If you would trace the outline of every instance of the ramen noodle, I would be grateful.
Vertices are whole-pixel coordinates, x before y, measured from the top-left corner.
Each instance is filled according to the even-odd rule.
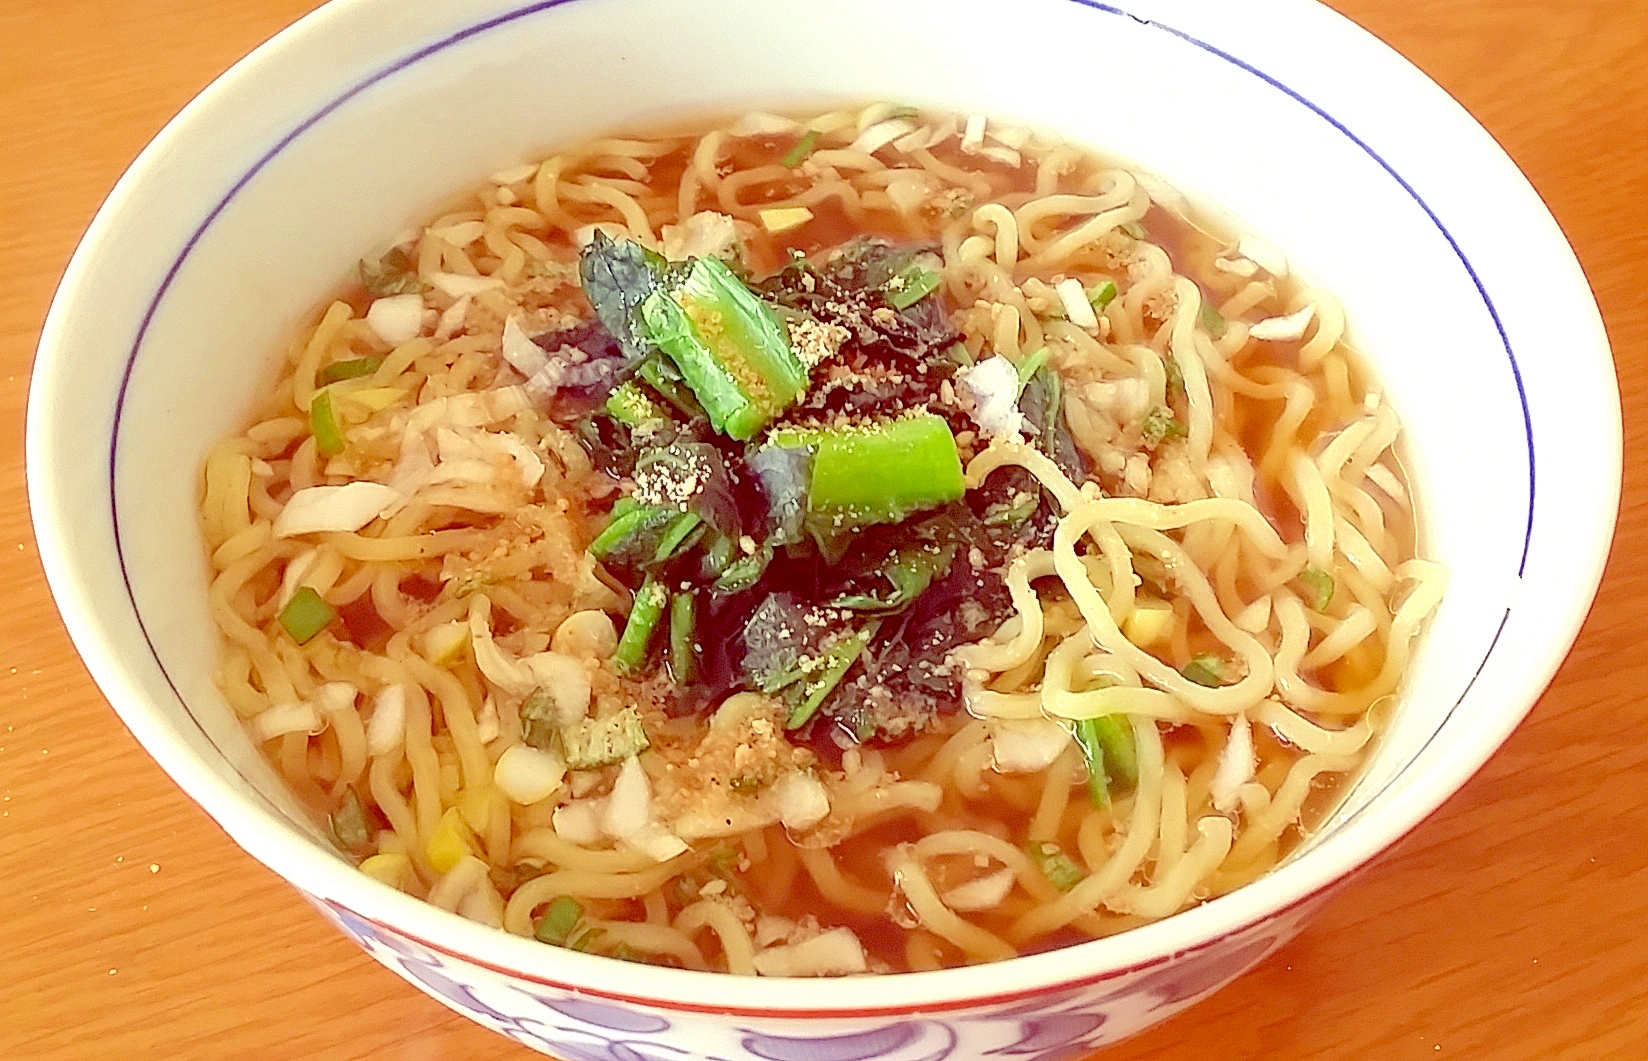
[[[1399,462],[1397,414],[1343,338],[1344,317],[1332,297],[1295,277],[1277,249],[1210,221],[1159,181],[1048,135],[972,117],[880,104],[800,120],[758,112],[710,129],[595,140],[501,172],[368,260],[290,349],[243,430],[207,457],[201,513],[212,570],[209,607],[225,641],[216,679],[255,742],[363,872],[450,911],[553,945],[684,968],[779,976],[911,971],[1005,958],[1115,933],[1233,890],[1275,866],[1326,811],[1375,744],[1445,573],[1416,554],[1416,507]]]

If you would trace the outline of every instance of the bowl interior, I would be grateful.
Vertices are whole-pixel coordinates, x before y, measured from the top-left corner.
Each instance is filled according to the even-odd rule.
[[[211,680],[218,640],[209,617],[196,513],[202,455],[241,423],[276,351],[356,264],[444,198],[494,171],[584,136],[685,116],[885,97],[1032,123],[1134,160],[1287,251],[1296,268],[1343,301],[1352,332],[1403,416],[1428,553],[1450,567],[1451,588],[1414,663],[1394,726],[1351,794],[1302,860],[1183,929],[1203,933],[1326,881],[1370,855],[1459,785],[1521,717],[1567,647],[1595,587],[1617,497],[1618,418],[1605,346],[1582,276],[1536,197],[1486,136],[1419,74],[1330,12],[1293,0],[1262,3],[1286,30],[1266,37],[1212,3],[1098,5],[1080,0],[1040,0],[1013,8],[870,0],[778,5],[728,0],[571,0],[522,6],[467,0],[409,17],[384,0],[357,0],[323,9],[198,99],[118,188],[69,272],[47,331],[31,406],[30,473],[49,571],[72,631],[99,681],[143,740],[244,846],[269,861],[292,861],[279,821],[311,836],[315,862],[275,867],[313,890],[317,863],[333,856],[243,734]],[[1557,261],[1540,306],[1519,300],[1530,241]],[[1558,484],[1534,475],[1586,450],[1616,455]],[[1559,420],[1565,402],[1613,403],[1613,419]],[[1564,372],[1549,357],[1560,333],[1577,353]],[[1300,57],[1335,44],[1335,70]],[[1030,77],[1009,55],[1033,55],[1046,77]]]

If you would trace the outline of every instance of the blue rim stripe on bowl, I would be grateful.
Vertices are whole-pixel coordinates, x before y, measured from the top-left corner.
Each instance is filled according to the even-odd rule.
[[[130,383],[152,320],[180,270],[206,232],[251,180],[293,142],[363,91],[420,61],[485,32],[570,3],[577,0],[541,0],[463,28],[410,53],[358,81],[308,116],[258,158],[211,208],[174,258],[148,305],[131,346],[117,396],[108,460],[109,510],[122,581],[135,618],[153,660],[174,695],[204,739],[278,818],[284,816],[234,765],[201,722],[162,661],[135,597],[120,529],[120,515],[115,493],[121,422]],[[1094,0],[1069,0],[1089,10],[1123,18],[1177,38],[1256,77],[1324,120],[1385,171],[1426,215],[1451,248],[1479,294],[1502,343],[1521,406],[1526,441],[1528,468],[1528,499],[1523,548],[1517,567],[1518,578],[1525,572],[1534,522],[1535,454],[1531,416],[1522,375],[1503,322],[1478,273],[1456,238],[1420,193],[1377,150],[1323,108],[1270,74],[1206,41],[1170,25]],[[1443,725],[1465,699],[1488,664],[1511,617],[1508,607],[1479,664],[1444,718]],[[1434,733],[1414,756],[1422,755],[1435,739]],[[1301,903],[1322,890],[1317,889],[1298,899]],[[1361,815],[1361,809],[1344,819],[1351,822]],[[782,1009],[749,1012],[783,1014]]]

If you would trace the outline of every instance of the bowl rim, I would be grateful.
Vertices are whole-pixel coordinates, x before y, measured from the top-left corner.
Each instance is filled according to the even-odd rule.
[[[728,974],[664,969],[549,948],[447,913],[372,880],[319,849],[210,767],[143,704],[143,692],[109,641],[70,542],[76,514],[47,466],[55,421],[84,413],[53,400],[69,359],[74,305],[88,297],[81,285],[104,244],[113,240],[126,212],[142,210],[146,184],[164,159],[218,119],[215,113],[237,87],[331,32],[350,13],[385,0],[334,0],[288,27],[217,78],[164,128],[126,171],[95,217],[66,269],[42,332],[29,398],[26,449],[29,497],[42,564],[65,625],[98,685],[151,756],[252,855],[308,894],[331,897],[356,917],[463,961],[539,984],[662,1009],[773,1017],[805,1017],[912,1013],[973,1007],[1116,978],[1216,946],[1315,899],[1405,835],[1468,780],[1530,710],[1577,636],[1600,581],[1617,512],[1621,471],[1619,403],[1607,338],[1578,262],[1537,194],[1509,158],[1447,93],[1392,50],[1349,20],[1309,0],[1265,0],[1277,9],[1312,13],[1318,31],[1337,35],[1337,46],[1356,49],[1429,105],[1418,119],[1456,135],[1475,164],[1489,169],[1537,225],[1529,238],[1546,240],[1546,257],[1575,298],[1575,349],[1604,359],[1613,393],[1611,411],[1594,425],[1604,446],[1601,478],[1609,487],[1574,554],[1571,593],[1543,618],[1552,634],[1536,657],[1519,660],[1523,692],[1459,754],[1431,766],[1423,781],[1392,795],[1376,823],[1361,823],[1354,845],[1338,835],[1259,881],[1208,903],[1118,936],[1009,960],[1016,987],[1003,993],[993,965],[833,980],[828,1005],[797,1005],[797,998],[820,993],[809,981],[744,977],[736,1004],[724,997]],[[447,44],[520,18],[588,0],[475,0],[495,14],[388,64],[294,125],[268,157],[361,89]],[[1482,291],[1509,350],[1509,339],[1475,270],[1421,195],[1351,129],[1280,79],[1172,23],[1152,20],[1151,24],[1268,82],[1339,129],[1389,172],[1437,223]],[[1151,1],[1052,0],[1141,21]],[[202,231],[255,171],[254,166],[202,223]],[[182,260],[180,256],[148,311],[151,315]],[[1529,420],[1529,461],[1535,444]],[[1535,512],[1530,497],[1529,540]]]

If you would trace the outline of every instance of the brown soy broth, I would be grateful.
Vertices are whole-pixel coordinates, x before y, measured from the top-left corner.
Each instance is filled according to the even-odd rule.
[[[937,814],[898,816],[882,821],[828,849],[841,875],[868,888],[892,893],[887,853],[940,829],[974,829],[1020,845],[1041,793],[1042,778],[993,775],[987,768],[977,799],[948,790]],[[768,856],[738,872],[739,891],[761,913],[851,928],[878,965],[904,970],[913,917],[900,905],[875,914],[838,906],[826,896],[794,852],[774,849],[788,842],[779,826],[765,831]],[[794,254],[815,255],[863,235],[901,243],[936,243],[943,219],[908,220],[891,210],[866,208],[857,222],[839,197],[825,196],[810,204],[811,220],[776,235],[756,226],[746,244],[746,266],[758,277],[780,269]],[[1157,205],[1143,219],[1148,234],[1215,304],[1221,304],[1245,284],[1211,267],[1214,256],[1232,243],[1228,232],[1199,215],[1186,220]],[[636,195],[654,229],[677,221],[678,188],[692,161],[695,134],[710,123],[695,121],[669,127],[680,141],[647,163],[646,192]],[[963,171],[992,197],[1014,204],[1029,198],[1037,186],[1034,166],[1011,168],[961,153],[954,137],[931,152],[940,164]],[[1237,395],[1222,405],[1222,423],[1259,465],[1282,405],[1281,400]],[[1188,777],[1206,770],[1219,751],[1224,732],[1186,725],[1161,727],[1167,757]],[[1079,772],[1054,839],[1079,864],[1078,834],[1088,814],[1109,815],[1108,841],[1118,840],[1117,825],[1125,821],[1126,797],[1108,811],[1092,806]],[[776,166],[799,138],[788,134],[728,139],[721,164],[733,171]],[[1287,541],[1302,537],[1302,518],[1276,474],[1266,474],[1254,484],[1259,508]],[[1340,800],[1351,779],[1329,774],[1306,801],[1301,823],[1283,833],[1278,854],[1284,857]],[[1267,370],[1298,368],[1300,343],[1250,343],[1233,368],[1262,383]],[[366,594],[339,609],[353,641],[368,651],[383,645],[390,630]],[[1331,689],[1351,686],[1384,661],[1382,647],[1356,649],[1347,659],[1306,677]],[[1222,644],[1193,612],[1184,617],[1174,651],[1158,646],[1156,654],[1175,667]],[[1352,410],[1346,400],[1324,409],[1332,389],[1318,376],[1310,379],[1320,402],[1297,434],[1308,440],[1339,429]],[[1257,726],[1254,735],[1261,779],[1275,780],[1300,753]],[[749,187],[741,199],[745,205],[784,201],[806,186],[800,173]],[[294,787],[313,803],[320,794],[312,779],[338,772],[336,738],[317,743],[309,778]],[[903,778],[916,778],[941,741],[886,750],[890,764]],[[1026,908],[1021,894],[998,910],[968,914],[968,919],[1003,937]],[[1410,512],[1373,491],[1391,530],[1412,554],[1416,526]],[[1025,946],[1027,952],[1051,950],[1090,938],[1086,932],[1068,926]],[[1359,401],[1371,378],[1355,358],[1345,358],[1344,371],[1349,402]],[[580,222],[611,221],[610,212],[598,204],[562,199],[561,208]],[[1084,156],[1062,180],[1061,189],[1075,187],[1105,163],[1096,156]],[[414,574],[401,588],[411,597],[432,602],[440,585]],[[645,909],[635,900],[600,905],[605,916],[645,919]],[[694,735],[686,720],[675,720],[657,739],[690,741]],[[359,314],[371,299],[357,283],[342,295]],[[960,951],[944,942],[937,949],[942,965],[966,964]],[[613,173],[598,159],[588,159],[564,180],[586,173]],[[515,624],[506,610],[494,609],[497,636],[506,636]],[[942,724],[950,734],[970,720],[959,711]],[[557,253],[576,257],[570,240],[551,239]],[[698,209],[719,209],[713,195],[699,195]],[[435,745],[450,753],[450,739],[438,733]],[[580,527],[585,515],[582,499],[573,499]],[[1028,684],[1040,681],[1039,664],[1025,676]],[[1277,293],[1283,304],[1295,291],[1290,285]],[[1237,583],[1244,593],[1257,589],[1248,578]],[[470,692],[478,703],[485,691],[477,684]]]

